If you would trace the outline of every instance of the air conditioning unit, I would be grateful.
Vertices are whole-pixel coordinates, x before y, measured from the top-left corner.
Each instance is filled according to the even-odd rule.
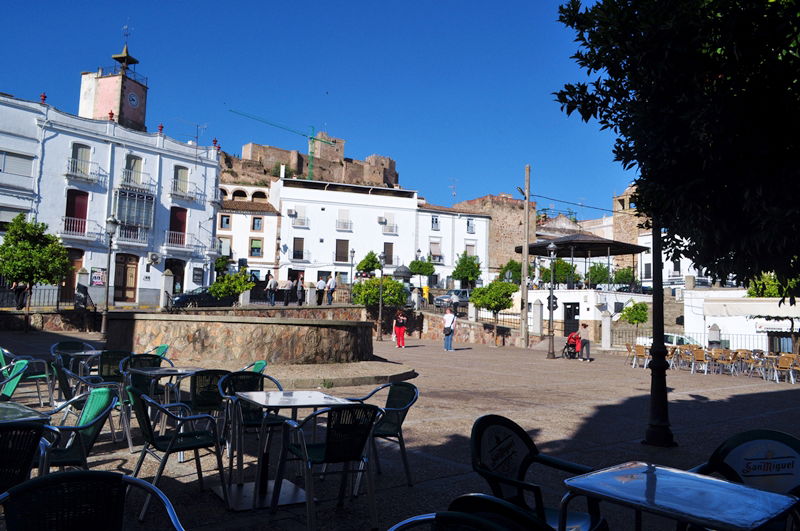
[[[153,264],[157,264],[161,261],[161,257],[159,253],[153,252],[149,252],[147,256],[148,263]]]
[[[287,211],[287,215],[291,217],[292,216],[296,216],[297,214],[296,210],[292,209],[288,209]]]
[[[385,224],[387,223],[387,219],[384,217],[378,217],[377,220],[379,224]]]

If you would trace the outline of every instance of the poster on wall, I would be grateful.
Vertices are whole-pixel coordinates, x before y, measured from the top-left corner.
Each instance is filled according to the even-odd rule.
[[[203,286],[203,268],[199,268],[195,267],[194,269],[193,267],[193,283],[199,286]]]
[[[100,268],[92,267],[91,272],[90,285],[95,286],[104,286],[106,277],[106,268]]]

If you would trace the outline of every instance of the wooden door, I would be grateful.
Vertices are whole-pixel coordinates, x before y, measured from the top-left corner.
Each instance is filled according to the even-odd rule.
[[[72,270],[66,274],[65,278],[60,291],[60,298],[61,302],[72,302],[75,297],[76,283],[78,271],[83,267],[83,259],[84,251],[80,249],[74,249],[70,248],[68,251],[68,257]]]
[[[139,257],[134,255],[124,254],[121,253],[116,255],[115,265],[114,286],[114,300],[122,302],[136,302],[136,293],[138,273],[138,267]]]

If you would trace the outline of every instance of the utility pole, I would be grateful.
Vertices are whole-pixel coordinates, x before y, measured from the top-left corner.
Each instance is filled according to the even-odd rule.
[[[530,166],[528,163],[525,168],[524,214],[525,218],[524,222],[525,240],[522,254],[521,289],[521,301],[522,305],[521,312],[521,335],[523,344],[523,348],[529,348],[528,307],[528,292],[529,260],[530,220],[529,206],[530,202]]]

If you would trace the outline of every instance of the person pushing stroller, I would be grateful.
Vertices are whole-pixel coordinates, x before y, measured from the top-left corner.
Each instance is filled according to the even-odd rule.
[[[589,327],[586,323],[582,323],[577,331],[570,333],[567,338],[567,343],[565,347],[565,354],[570,358],[577,358],[587,362],[590,362],[594,360],[590,357],[590,340],[581,338],[581,329],[585,330]],[[574,355],[570,355],[570,351],[574,351]]]

